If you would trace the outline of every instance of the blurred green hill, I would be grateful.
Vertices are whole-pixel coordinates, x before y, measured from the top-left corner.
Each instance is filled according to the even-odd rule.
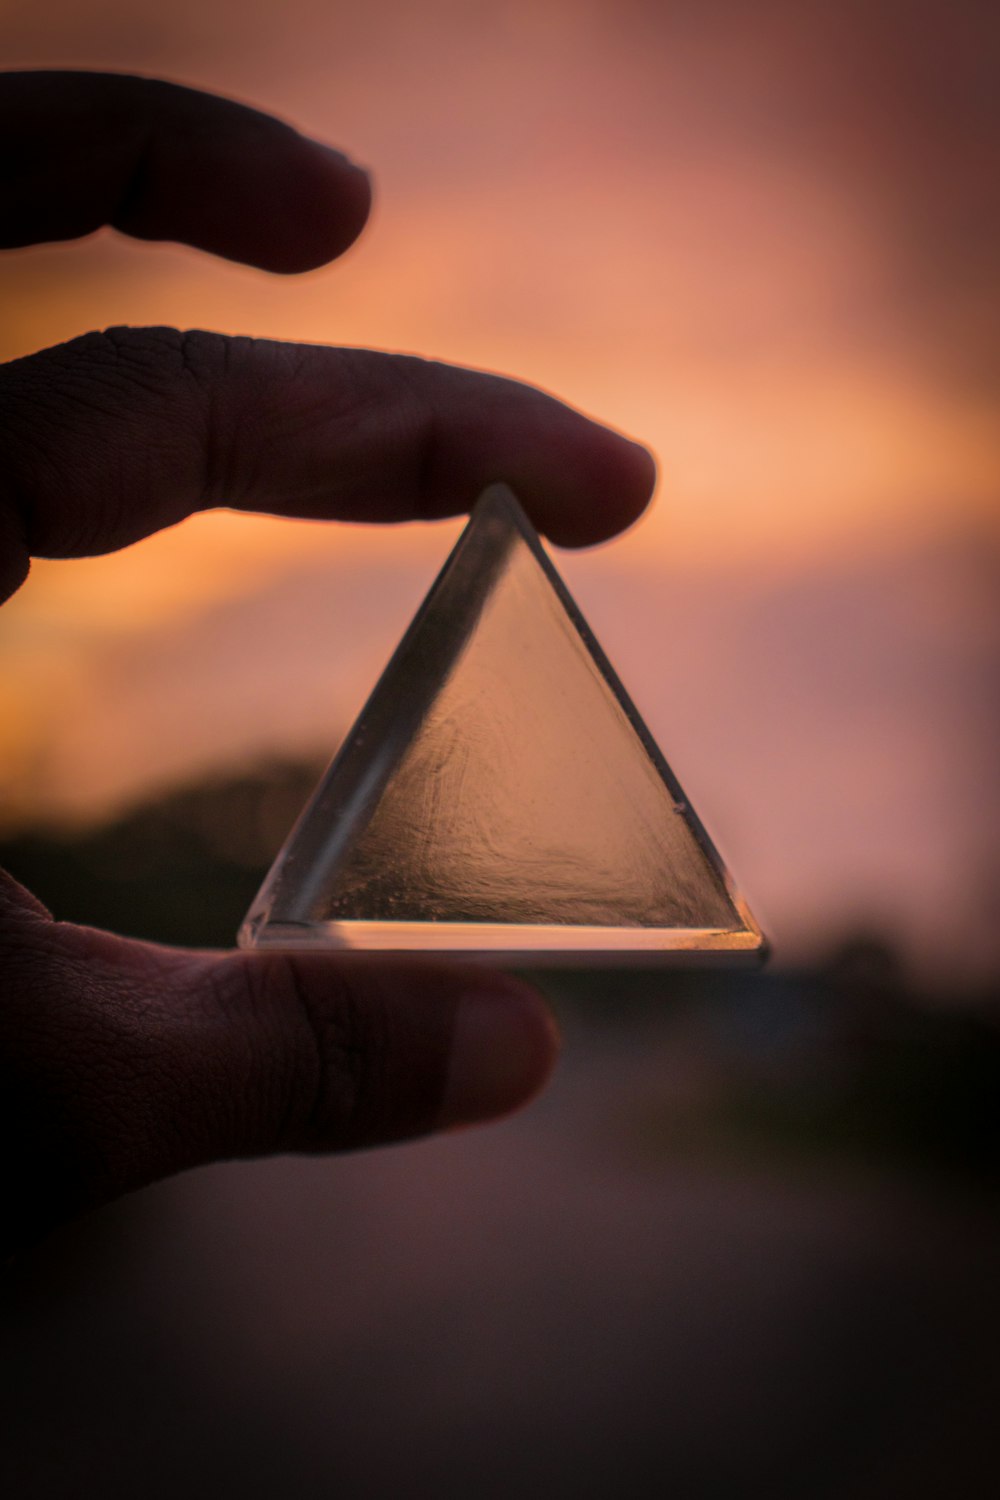
[[[28,829],[0,842],[0,862],[45,902],[57,918],[107,928],[131,937],[186,946],[232,947],[238,927],[276,853],[316,783],[322,767],[318,763],[281,760],[176,788],[156,799],[138,805],[108,823],[82,830],[51,828]]]

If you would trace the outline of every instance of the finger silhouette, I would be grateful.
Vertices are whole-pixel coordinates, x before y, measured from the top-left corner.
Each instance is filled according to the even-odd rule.
[[[306,517],[393,521],[444,516],[466,509],[485,484],[500,480],[512,485],[540,529],[560,544],[586,544],[605,538],[631,522],[647,503],[655,478],[653,459],[644,449],[539,391],[507,379],[409,357],[161,329],[111,329],[0,367],[0,435],[5,457],[0,479],[0,540],[6,527],[7,593],[25,577],[29,555],[80,556],[117,549],[196,510],[220,505]]]
[[[274,272],[294,273],[312,269],[339,255],[357,238],[367,218],[372,195],[367,174],[340,153],[300,135],[291,126],[241,104],[164,81],[113,74],[65,72],[0,73],[0,247],[79,238],[107,224],[140,239],[177,241]]]
[[[5,1130],[5,1248],[16,1248],[66,1219],[166,1175],[209,1161],[271,1153],[357,1149],[500,1116],[524,1103],[544,1084],[555,1061],[558,1041],[542,999],[525,986],[474,967],[296,954],[209,954],[167,949],[57,922],[14,881],[0,873],[0,960],[10,981],[0,1017],[0,1116]]]

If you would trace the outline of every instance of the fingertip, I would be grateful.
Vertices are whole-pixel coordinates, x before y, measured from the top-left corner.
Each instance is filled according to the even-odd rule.
[[[619,478],[613,494],[615,503],[608,511],[609,529],[605,535],[617,535],[635,523],[648,507],[655,491],[658,475],[657,461],[651,449],[636,441],[615,433],[619,445],[616,460]]]
[[[610,429],[591,424],[590,441],[582,441],[579,432],[573,452],[575,477],[568,471],[561,492],[545,493],[535,511],[536,524],[555,545],[573,548],[589,547],[606,541],[628,530],[648,508],[657,485],[657,462],[650,449]]]
[[[659,471],[656,456],[650,448],[632,439],[623,439],[627,444],[627,459],[630,464],[634,498],[636,502],[635,518],[641,515],[651,500],[657,484]]]
[[[357,239],[367,223],[373,201],[370,175],[341,151],[289,130],[275,141],[276,150],[266,170],[261,160],[255,170],[260,177],[255,190],[271,196],[274,210],[265,224],[234,219],[231,230],[236,248],[228,251],[234,258],[246,260],[273,274],[297,275],[318,269],[342,255]],[[239,169],[248,170],[245,161]]]
[[[526,1104],[541,1091],[550,1078],[558,1058],[560,1038],[552,1013],[539,993],[525,984],[497,976],[492,982],[466,992],[456,1009],[446,1084],[436,1128],[445,1129],[501,1118]]]
[[[299,136],[309,162],[300,199],[299,225],[289,239],[283,263],[274,268],[293,274],[318,268],[343,254],[359,237],[370,216],[373,196],[372,181],[369,173],[343,153],[323,143]]]
[[[340,151],[303,134],[291,124],[237,102],[158,81],[126,79],[133,131],[118,154],[112,189],[122,196],[106,218],[117,228],[140,239],[181,241],[215,254],[274,273],[295,274],[318,268],[342,254],[360,235],[371,208],[371,184],[367,172]],[[100,158],[101,140],[91,153]]]

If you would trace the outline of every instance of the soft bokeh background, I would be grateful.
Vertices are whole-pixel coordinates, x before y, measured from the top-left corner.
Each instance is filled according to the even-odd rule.
[[[749,1476],[783,1494],[956,1493],[986,1455],[999,1323],[993,1283],[997,1052],[990,1000],[1000,967],[996,682],[1000,643],[998,22],[992,5],[515,0],[503,3],[181,0],[157,8],[116,0],[0,0],[0,53],[6,66],[85,66],[155,73],[248,100],[340,145],[376,172],[372,225],[340,264],[291,281],[106,234],[0,258],[0,357],[12,357],[108,323],[157,323],[406,350],[523,376],[653,445],[662,465],[656,505],[627,538],[558,565],[775,943],[777,977],[738,981],[554,983],[567,1026],[566,1066],[544,1104],[500,1130],[348,1162],[217,1168],[155,1191],[69,1235],[23,1272],[10,1332],[24,1471],[43,1493],[81,1493],[99,1474],[126,1493],[207,1493],[238,1468],[245,1493],[545,1493],[742,1493]],[[10,865],[60,911],[173,941],[226,941],[284,830],[417,605],[457,528],[335,529],[217,512],[107,560],[39,564],[0,624],[2,829]]]

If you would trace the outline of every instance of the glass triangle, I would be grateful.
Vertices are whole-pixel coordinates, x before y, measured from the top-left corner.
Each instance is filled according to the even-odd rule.
[[[546,555],[533,528],[510,491],[498,484],[488,489],[353,728],[279,855],[240,931],[241,946],[328,947],[385,951],[451,951],[536,963],[652,961],[703,954],[760,956],[765,942],[689,804]]]

